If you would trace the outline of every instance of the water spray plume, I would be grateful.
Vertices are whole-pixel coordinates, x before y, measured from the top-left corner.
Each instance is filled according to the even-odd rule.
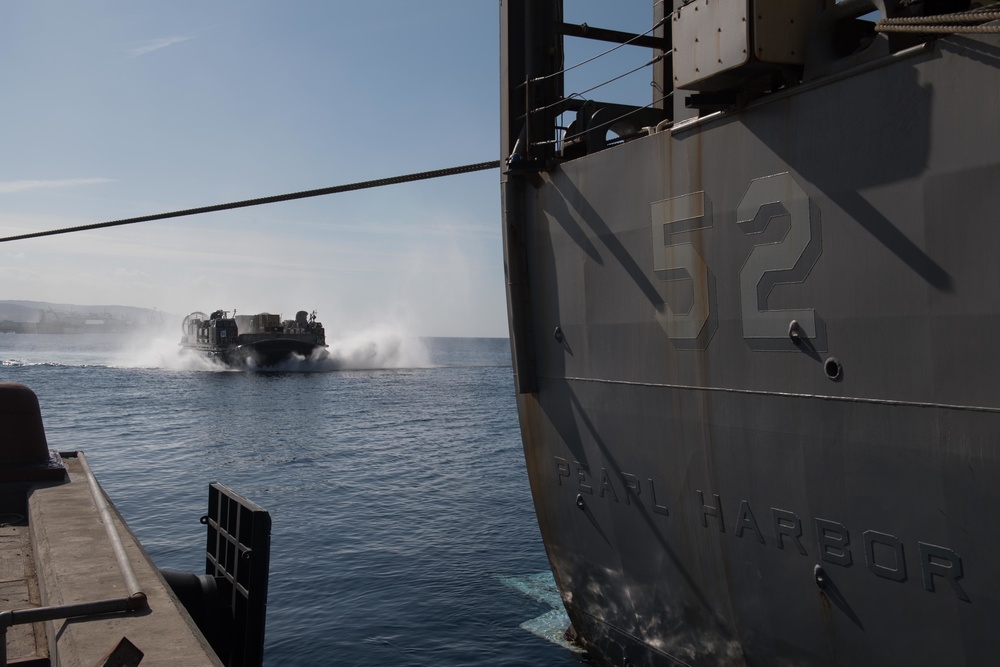
[[[345,370],[365,370],[427,367],[431,365],[427,348],[421,340],[403,332],[400,328],[388,325],[378,325],[329,342],[329,348],[316,350],[310,357],[295,355],[280,364],[258,369],[252,362],[240,367],[229,367],[206,356],[180,347],[176,338],[168,334],[153,339],[133,340],[120,351],[114,365],[121,367],[154,368],[181,371],[214,371],[243,370],[277,372],[325,372]]]

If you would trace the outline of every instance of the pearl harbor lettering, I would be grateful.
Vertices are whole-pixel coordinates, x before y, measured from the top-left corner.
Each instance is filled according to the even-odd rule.
[[[603,497],[607,496],[615,502],[623,502],[628,505],[639,500],[643,487],[648,488],[649,504],[655,513],[669,516],[667,507],[657,502],[655,485],[653,479],[647,478],[645,486],[637,476],[629,473],[620,473],[621,483],[624,488],[623,495],[625,501],[620,501],[607,470],[602,467],[601,472],[601,480],[596,495]],[[595,490],[591,480],[589,465],[573,461],[573,469],[565,459],[556,456],[556,463],[560,485],[563,478],[569,478],[572,473],[576,475],[578,492],[582,494],[595,495]]]
[[[920,580],[926,591],[935,592],[942,587],[952,591],[963,602],[971,601],[960,582],[964,575],[962,557],[952,549],[921,541],[916,542],[916,563],[912,562],[914,547],[892,534],[872,529],[857,533],[838,521],[822,517],[804,518],[789,510],[775,507],[755,510],[749,500],[725,501],[718,495],[695,490],[701,527],[781,550],[795,551],[803,556],[813,555],[823,562],[845,568],[862,566],[877,577],[896,582],[905,582],[918,571]],[[585,463],[554,457],[557,484],[573,493],[578,507],[585,509],[588,502],[600,501],[628,506],[640,505],[662,516],[671,516],[671,509],[665,504],[666,496],[657,497],[657,486],[653,478],[591,466]],[[814,536],[810,539],[805,536],[807,532]]]

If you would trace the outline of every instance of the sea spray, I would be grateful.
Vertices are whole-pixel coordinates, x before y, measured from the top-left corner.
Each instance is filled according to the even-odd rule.
[[[124,341],[113,365],[124,368],[157,368],[180,371],[214,371],[317,372],[353,370],[416,368],[431,366],[429,353],[423,341],[406,333],[397,326],[383,324],[349,334],[336,339],[328,339],[329,348],[320,348],[308,357],[294,355],[289,359],[276,365],[258,368],[251,361],[244,365],[228,366],[196,351],[182,348],[175,337],[169,335],[153,338],[131,339]]]
[[[408,335],[396,327],[388,325],[380,325],[328,343],[328,357],[331,363],[343,370],[413,368],[430,366],[430,357],[426,345],[418,338]]]
[[[195,351],[182,348],[178,341],[179,337],[165,335],[160,337],[139,339],[134,337],[124,341],[115,361],[115,366],[123,368],[157,368],[180,371],[227,371],[226,365]]]

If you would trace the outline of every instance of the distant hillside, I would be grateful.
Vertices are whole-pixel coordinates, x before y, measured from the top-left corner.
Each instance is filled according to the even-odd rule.
[[[125,306],[64,304],[32,301],[0,300],[0,333],[125,333],[131,331],[161,329],[180,320],[178,316],[153,309]]]
[[[156,322],[161,320],[172,321],[180,321],[181,317],[153,309],[126,306],[106,305],[85,305],[16,300],[0,300],[0,321],[7,320],[17,322],[37,323],[43,319],[43,312],[49,313],[51,317],[60,316],[84,317],[90,319],[113,319],[131,321],[141,323]]]
[[[21,304],[32,302],[0,301],[0,321],[8,320],[16,322],[36,322],[40,319],[39,308]]]

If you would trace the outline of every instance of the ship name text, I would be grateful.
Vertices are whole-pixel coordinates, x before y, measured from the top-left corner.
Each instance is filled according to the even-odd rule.
[[[909,576],[903,540],[889,533],[871,529],[863,531],[860,538],[840,521],[814,516],[810,523],[792,511],[775,507],[755,510],[747,499],[724,503],[720,495],[696,490],[693,497],[683,504],[688,512],[696,512],[702,530],[715,530],[779,549],[795,551],[804,556],[809,556],[808,544],[823,562],[848,568],[860,561],[873,575],[896,582],[906,582]],[[555,457],[556,484],[576,493],[576,505],[587,512],[589,502],[595,498],[605,502],[638,507],[664,517],[672,516],[666,501],[665,489],[650,477],[593,467],[586,463]],[[960,582],[964,575],[962,558],[953,549],[917,540],[918,569],[925,591],[934,592],[942,585],[951,590],[962,601],[971,602]],[[805,535],[809,528],[813,538],[809,541]]]

